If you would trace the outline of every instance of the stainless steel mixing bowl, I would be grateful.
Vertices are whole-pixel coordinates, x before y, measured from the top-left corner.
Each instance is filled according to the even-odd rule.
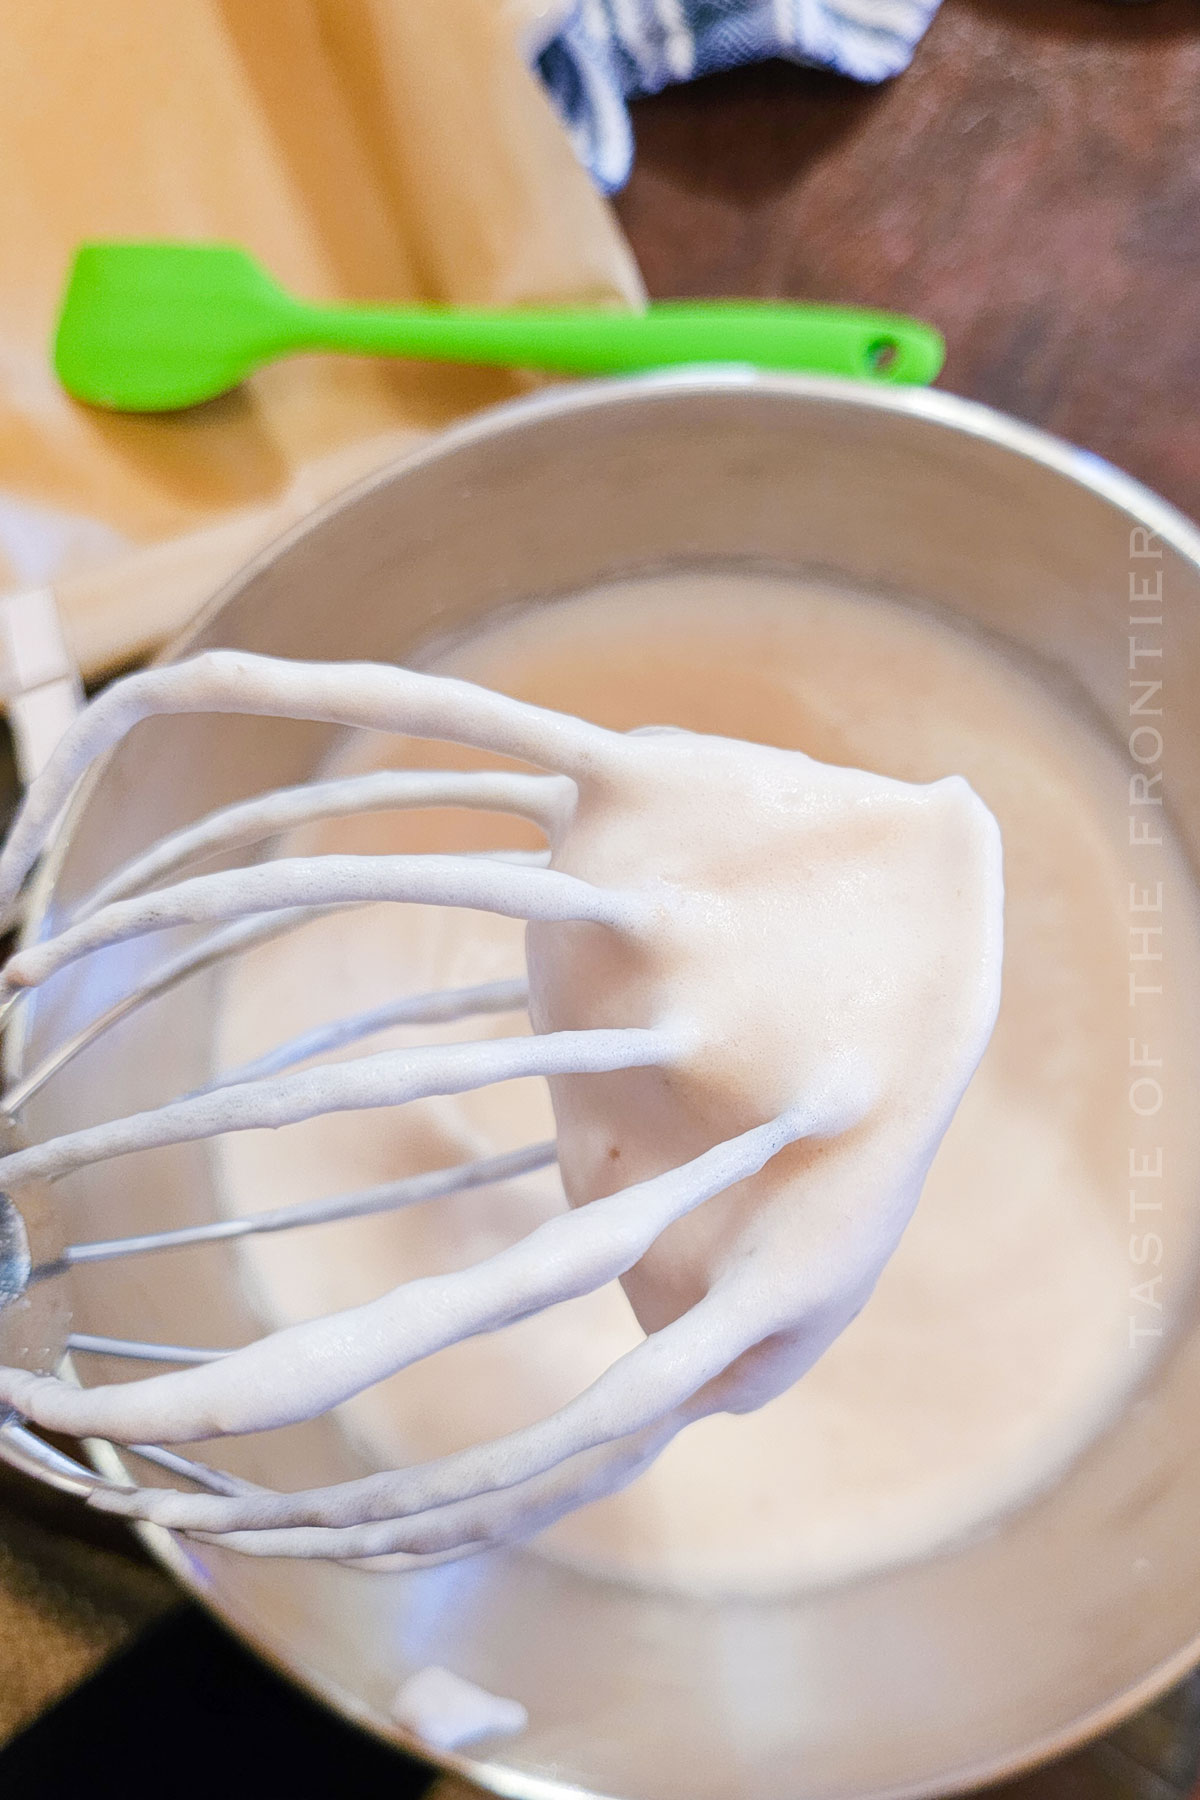
[[[528,1706],[528,1732],[478,1759],[443,1759],[497,1793],[535,1797],[585,1790],[638,1800],[816,1800],[949,1791],[1010,1771],[1108,1726],[1174,1680],[1200,1652],[1200,1329],[1187,1321],[1142,1394],[1051,1491],[960,1548],[835,1589],[764,1600],[699,1601],[634,1592],[552,1565],[525,1548],[405,1577],[249,1560],[147,1533],[157,1555],[254,1645],[343,1712],[401,1743],[388,1704],[406,1673],[437,1662]],[[1125,733],[1131,528],[1160,533],[1167,609],[1167,798],[1191,854],[1200,829],[1200,535],[1165,504],[1107,466],[988,411],[943,395],[713,371],[551,392],[472,420],[327,508],[248,568],[174,654],[219,644],[298,657],[408,659],[426,642],[510,606],[662,566],[758,562],[939,606],[1004,636],[1059,672]],[[325,728],[204,717],[139,727],[76,804],[37,886],[34,924],[162,832],[254,788],[304,779],[330,744]],[[29,1120],[35,1135],[147,1105],[196,1085],[207,1070],[212,987],[200,979],[139,1014],[40,1094]],[[256,1326],[234,1256],[207,1248],[89,1271],[80,1287],[78,1329],[202,1343],[242,1341]],[[73,1240],[206,1219],[216,1205],[203,1146],[102,1165],[60,1191]],[[229,1446],[237,1470],[285,1487],[347,1477],[360,1467],[334,1421]],[[9,1058],[18,1065],[155,952],[135,943],[96,961],[85,984],[51,987]]]

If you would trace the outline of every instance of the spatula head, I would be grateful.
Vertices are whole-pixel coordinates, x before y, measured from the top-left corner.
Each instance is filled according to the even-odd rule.
[[[79,248],[68,280],[54,343],[54,366],[63,386],[78,400],[120,410],[143,411],[177,410],[215,397],[238,385],[254,368],[288,346],[300,309],[245,251],[230,245],[160,242],[97,242]]]

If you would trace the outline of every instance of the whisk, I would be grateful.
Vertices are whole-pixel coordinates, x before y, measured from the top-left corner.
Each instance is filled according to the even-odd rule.
[[[421,1567],[527,1534],[635,1477],[683,1427],[709,1412],[754,1410],[800,1377],[861,1309],[909,1219],[931,1159],[989,1037],[998,1004],[1002,905],[999,835],[989,812],[959,776],[919,786],[815,762],[802,753],[660,727],[620,734],[462,682],[387,665],[294,662],[226,650],[120,680],[78,717],[26,797],[0,859],[0,907],[12,906],[82,774],[140,721],[161,713],[245,713],[455,741],[544,772],[383,770],[279,790],[226,807],[168,837],[106,879],[46,938],[18,949],[0,975],[5,1007],[109,945],[180,926],[211,927],[56,1046],[3,1097],[9,1120],[77,1053],[179,981],[322,912],[390,901],[488,910],[527,921],[527,979],[399,998],[319,1028],[160,1107],[0,1152],[0,1453],[102,1508],[254,1553]],[[409,1281],[383,1297],[227,1352],[76,1335],[45,1294],[47,1272],[112,1257],[394,1209],[543,1167],[557,1158],[569,1208],[473,1268]],[[385,1107],[531,1074],[549,1082],[558,1141],[263,1215],[90,1245],[54,1244],[53,1182],[99,1160],[354,1109]],[[310,1419],[419,1359],[620,1278],[645,1334],[640,1343],[549,1419],[431,1462],[294,1493],[266,1490],[172,1448]],[[281,856],[198,874],[185,869],[319,819],[368,811],[449,805],[512,814],[542,829],[545,852]],[[394,1024],[455,1020],[527,1006],[534,1034],[318,1059]],[[99,1476],[49,1444],[32,1428],[124,1444],[187,1485],[150,1489]],[[59,1369],[67,1349],[180,1365],[167,1373],[87,1389]]]

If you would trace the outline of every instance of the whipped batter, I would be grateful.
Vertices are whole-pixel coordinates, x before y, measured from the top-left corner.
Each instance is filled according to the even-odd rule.
[[[896,606],[763,577],[731,574],[646,579],[515,615],[429,659],[427,666],[622,729],[658,722],[803,749],[815,758],[921,782],[961,772],[995,812],[1003,831],[1008,895],[1004,999],[995,1037],[936,1158],[914,1221],[865,1310],[799,1385],[751,1416],[710,1418],[688,1429],[631,1488],[562,1520],[537,1542],[540,1550],[622,1579],[749,1591],[836,1580],[930,1550],[977,1527],[1054,1477],[1115,1410],[1138,1377],[1154,1341],[1130,1346],[1127,1190],[1127,837],[1124,766],[1103,736],[1031,675],[956,628]],[[522,925],[496,915],[382,906],[320,921],[229,966],[214,1064],[232,1066],[319,1022],[404,992],[489,981],[523,969]],[[455,1348],[348,1403],[345,1423],[381,1466],[429,1458],[534,1421],[577,1393],[641,1336],[617,1286]],[[329,1116],[278,1132],[231,1135],[213,1146],[229,1211],[303,1201],[531,1142],[554,1133],[545,1086],[523,1081],[387,1112]],[[272,1323],[284,1323],[366,1300],[414,1276],[473,1264],[565,1205],[557,1177],[552,1172],[401,1213],[248,1244],[248,1267]],[[537,845],[538,833],[512,819],[443,811],[329,822],[294,835],[288,852],[436,850]],[[1200,978],[1195,911],[1182,865],[1171,863],[1172,979],[1155,1028],[1177,1068],[1198,1066],[1195,1021],[1171,1004]],[[347,743],[338,771],[396,764],[465,768],[487,760],[457,747],[361,737]],[[513,1034],[524,1024],[513,1015],[381,1037],[376,1044]],[[1172,1191],[1186,1192],[1200,1156],[1193,1127],[1168,1120]]]

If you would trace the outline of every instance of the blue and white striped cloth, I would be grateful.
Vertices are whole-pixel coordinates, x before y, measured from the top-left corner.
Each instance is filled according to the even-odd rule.
[[[936,9],[939,0],[572,0],[555,33],[536,55],[536,69],[569,128],[578,155],[604,192],[614,192],[627,180],[633,160],[633,137],[626,101],[702,75],[774,57],[831,69],[865,82],[878,82],[903,70]]]

